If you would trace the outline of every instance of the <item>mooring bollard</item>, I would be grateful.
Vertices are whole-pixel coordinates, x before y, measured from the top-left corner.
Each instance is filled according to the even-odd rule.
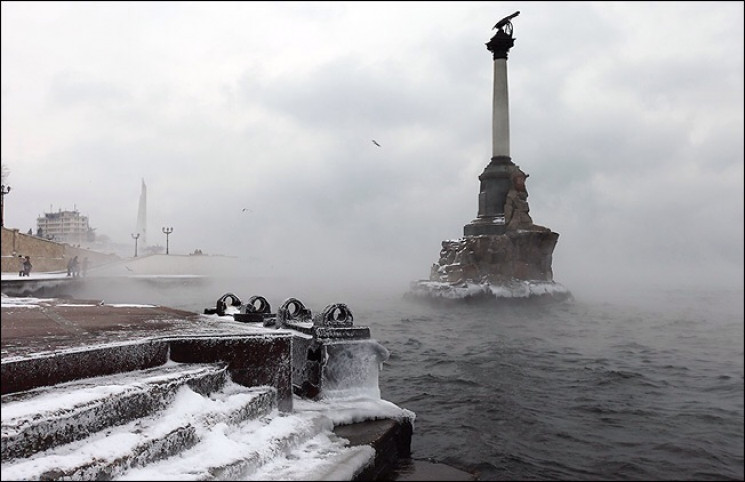
[[[312,313],[301,301],[295,298],[287,298],[280,307],[277,312],[277,321],[280,327],[285,328],[292,328],[297,329],[300,331],[306,332],[308,327],[301,324],[312,322]]]
[[[241,306],[240,312],[233,315],[235,321],[244,322],[250,322],[263,323],[264,327],[273,326],[276,322],[276,314],[271,313],[271,307],[267,300],[262,296],[255,295],[251,297],[245,305]]]
[[[326,308],[319,314],[317,314],[313,319],[315,326],[353,327],[353,316],[349,308],[345,304],[339,303],[327,305]]]
[[[207,308],[204,310],[204,314],[216,314],[220,316],[224,316],[228,307],[227,300],[230,300],[230,306],[235,307],[240,307],[242,304],[241,300],[237,296],[232,293],[226,293],[217,300],[215,309]]]

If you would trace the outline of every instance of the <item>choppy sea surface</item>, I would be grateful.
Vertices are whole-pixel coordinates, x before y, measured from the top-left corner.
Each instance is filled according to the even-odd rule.
[[[632,292],[606,299],[599,295],[586,300],[577,292],[573,301],[554,304],[466,304],[434,305],[406,300],[399,294],[313,300],[288,291],[285,297],[297,297],[315,312],[330,303],[346,302],[354,314],[355,325],[369,326],[373,337],[390,351],[390,358],[384,363],[379,382],[382,397],[416,413],[412,450],[413,458],[444,463],[476,474],[479,480],[743,480],[744,315],[742,290],[661,289]],[[200,312],[227,291],[217,287],[183,287],[164,291],[150,289],[137,301],[157,303]],[[259,282],[247,285],[234,281],[232,292],[242,297],[264,295],[275,310],[283,300],[263,293]]]
[[[432,458],[479,474],[480,480],[743,480],[743,293],[694,293],[672,292],[651,294],[638,305],[579,301],[551,306],[461,306],[456,308],[399,306],[379,312],[372,330],[392,355],[380,378],[382,397],[418,413],[412,446],[415,457]]]

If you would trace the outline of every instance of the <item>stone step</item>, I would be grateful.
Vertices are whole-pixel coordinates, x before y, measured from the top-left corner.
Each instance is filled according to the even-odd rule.
[[[318,481],[361,480],[357,477],[365,469],[375,463],[376,451],[371,445],[364,445],[350,446],[346,440],[327,433],[319,433],[318,435],[295,447],[287,453],[280,454],[270,461],[262,465],[250,473],[243,474],[242,480],[269,481],[281,481],[292,480],[293,475],[297,473],[297,466],[302,464],[306,476],[305,480],[313,480]]]
[[[121,478],[131,470],[144,469],[160,460],[184,453],[228,427],[239,426],[249,420],[263,417],[272,412],[277,412],[276,389],[269,387],[245,387],[227,380],[221,389],[206,396],[198,393],[185,385],[180,387],[169,405],[158,413],[91,434],[85,438],[7,463],[3,460],[3,480],[108,480]]]
[[[138,469],[134,469],[119,477],[118,480],[235,480],[289,480],[286,473],[296,472],[300,463],[310,476],[307,480],[353,480],[358,468],[374,463],[375,449],[369,445],[350,446],[349,441],[334,435],[332,420],[320,413],[304,412],[289,414],[275,410],[268,416],[214,432],[189,449],[175,456]],[[233,451],[224,449],[233,446]]]
[[[221,364],[179,364],[171,362],[159,367],[75,381],[2,396],[2,420],[1,453],[3,462],[16,458],[26,458],[44,450],[85,438],[93,433],[147,416],[167,406],[172,401],[179,387],[187,386],[198,393],[208,394],[219,389],[225,384],[227,377],[225,366]]]

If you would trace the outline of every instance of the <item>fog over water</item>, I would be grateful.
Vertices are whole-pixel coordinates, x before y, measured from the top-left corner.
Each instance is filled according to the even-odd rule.
[[[353,310],[355,325],[370,326],[372,336],[391,352],[380,374],[381,397],[417,414],[413,444],[413,457],[446,463],[478,474],[480,480],[743,480],[743,339],[744,299],[742,287],[726,287],[652,286],[635,283],[573,287],[574,301],[555,304],[459,304],[437,305],[403,300],[404,286],[342,283],[319,276],[314,284],[305,279],[225,278],[208,282],[159,279],[128,280],[115,288],[94,282],[87,296],[104,295],[113,302],[154,302],[199,312],[213,305],[220,295],[230,291],[245,301],[252,295],[266,296],[274,312],[286,297],[297,297],[316,313],[329,303],[344,302]]]

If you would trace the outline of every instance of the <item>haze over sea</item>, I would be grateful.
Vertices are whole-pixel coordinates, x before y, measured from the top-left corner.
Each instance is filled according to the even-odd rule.
[[[141,293],[107,293],[106,302],[149,302],[200,312],[227,291],[237,294],[244,302],[253,295],[265,296],[275,311],[287,297],[296,297],[315,313],[330,303],[346,303],[353,312],[355,325],[370,326],[372,336],[392,352],[380,375],[381,397],[417,413],[412,443],[413,457],[445,463],[478,474],[479,480],[743,480],[743,359],[744,292],[740,287],[716,290],[660,288],[617,291],[611,295],[574,293],[574,301],[557,304],[465,304],[438,306],[404,300],[402,294],[316,294],[262,280],[232,279],[208,286],[151,286]]]

